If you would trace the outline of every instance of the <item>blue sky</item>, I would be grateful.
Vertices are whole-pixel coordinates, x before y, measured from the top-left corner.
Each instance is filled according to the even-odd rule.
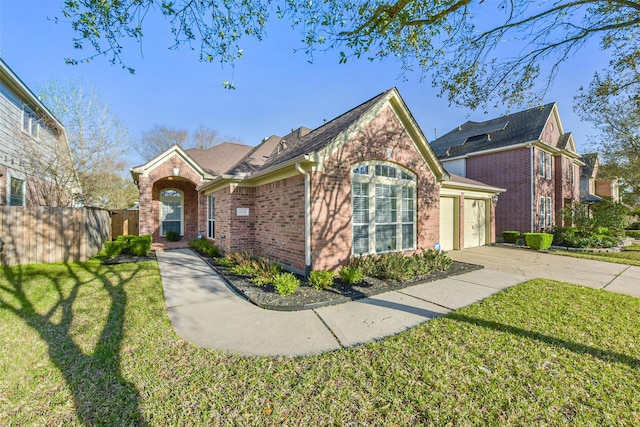
[[[294,52],[301,44],[299,35],[283,22],[272,22],[267,26],[268,37],[263,43],[247,39],[242,44],[245,56],[234,66],[198,62],[198,52],[183,47],[178,51],[168,49],[172,44],[168,24],[160,20],[146,23],[143,47],[128,49],[127,65],[137,69],[134,75],[100,57],[90,63],[73,66],[64,64],[65,57],[81,57],[84,52],[73,49],[70,24],[52,22],[52,18],[60,15],[63,0],[0,0],[0,55],[30,88],[35,89],[50,79],[78,78],[97,87],[112,109],[128,127],[133,141],[156,124],[193,131],[200,123],[219,131],[221,135],[237,138],[248,145],[256,145],[262,138],[273,134],[282,135],[299,126],[316,127],[389,88],[396,86],[428,139],[434,139],[434,128],[441,135],[467,120],[483,120],[505,113],[493,110],[487,115],[448,105],[448,100],[438,98],[428,79],[421,83],[419,74],[400,77],[400,64],[390,60],[382,63],[363,60],[338,64],[338,52],[317,53],[311,65],[303,52]],[[606,57],[598,51],[597,44],[593,44],[565,63],[553,87],[544,102],[557,101],[565,132],[573,132],[579,153],[589,149],[587,135],[595,134],[589,124],[581,122],[573,111],[573,98],[579,87],[588,85],[594,72],[606,66]],[[221,83],[226,80],[233,81],[237,89],[224,89]],[[129,167],[141,162],[133,153],[129,159]]]

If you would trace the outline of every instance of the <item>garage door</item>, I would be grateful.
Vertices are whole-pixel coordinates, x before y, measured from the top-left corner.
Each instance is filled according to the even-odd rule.
[[[464,206],[464,248],[482,246],[486,244],[486,200],[465,199]]]
[[[441,250],[453,250],[455,247],[455,225],[456,221],[455,208],[455,199],[451,197],[441,197],[440,200],[440,229],[439,227]]]

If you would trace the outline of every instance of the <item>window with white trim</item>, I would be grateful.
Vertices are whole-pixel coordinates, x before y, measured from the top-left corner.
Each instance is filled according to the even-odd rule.
[[[546,216],[546,227],[552,227],[553,225],[553,202],[552,197],[547,197]]]
[[[215,239],[215,195],[208,195],[207,198],[207,237],[211,239]]]
[[[22,127],[23,131],[37,139],[39,136],[39,127],[40,129],[39,121],[39,117],[31,110],[27,107],[23,105],[23,120]]]
[[[546,198],[543,196],[540,197],[539,210],[539,228],[543,230],[546,226]]]
[[[540,177],[544,178],[545,176],[546,167],[545,166],[545,152],[541,150],[540,149],[539,156],[539,173]]]
[[[172,189],[166,189],[161,191],[160,196],[160,235],[165,236],[168,231],[176,232],[183,236],[183,204],[184,198],[183,193],[178,190]]]
[[[25,192],[26,182],[24,179],[20,179],[12,176],[9,179],[9,187],[8,202],[9,206],[26,206],[26,201]]]
[[[416,186],[417,180],[415,174],[395,164],[383,162],[370,162],[372,163],[356,165],[352,169],[352,210],[353,254],[359,255],[415,249],[416,243]]]
[[[552,157],[550,153],[545,153],[545,175],[548,180],[552,179]]]

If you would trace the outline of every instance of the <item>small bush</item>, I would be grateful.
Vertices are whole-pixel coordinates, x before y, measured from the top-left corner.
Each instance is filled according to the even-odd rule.
[[[109,241],[105,242],[105,253],[108,258],[114,258],[122,254],[125,247],[125,243],[121,241],[118,240],[114,241]]]
[[[174,231],[167,231],[165,235],[166,240],[170,242],[174,242],[179,241],[180,237],[180,235],[178,232]]]
[[[214,244],[210,240],[202,238],[197,238],[189,241],[189,247],[194,250],[207,255],[214,258],[218,258],[221,256],[221,252],[219,248]]]
[[[273,283],[275,288],[280,295],[285,296],[293,294],[297,290],[300,285],[300,281],[294,274],[290,273],[281,273],[274,277]]]
[[[129,246],[127,250],[134,256],[144,256],[148,255],[151,250],[152,242],[152,235],[143,235],[141,236],[135,236],[135,238],[130,240]]]
[[[130,254],[136,256],[147,256],[151,250],[152,238],[150,235],[144,235],[140,236],[132,235],[122,235],[117,237],[115,241],[105,242],[105,253],[108,258],[114,258],[123,254]]]
[[[364,274],[360,268],[353,266],[343,266],[339,271],[339,275],[341,279],[345,284],[350,285],[356,284],[362,282],[364,278]]]
[[[632,238],[636,239],[640,239],[640,230],[626,230],[625,233],[626,236]]]
[[[276,263],[271,261],[266,258],[261,257],[252,260],[252,265],[255,272],[252,281],[256,286],[260,287],[273,282],[276,276],[282,272],[282,268]]]
[[[640,230],[640,222],[634,222],[630,224],[629,229],[632,230]]]
[[[503,238],[506,243],[516,244],[517,243],[521,233],[518,231],[514,231],[508,230],[510,231],[503,231],[502,234]]]
[[[319,290],[323,290],[329,288],[333,285],[334,277],[334,273],[330,271],[322,270],[318,270],[316,271],[312,271],[308,279],[309,283],[314,289]]]
[[[545,250],[550,248],[553,241],[553,234],[547,233],[525,233],[524,236],[526,245],[535,250]]]
[[[439,271],[447,271],[453,265],[453,260],[449,257],[448,257],[444,251],[437,251],[431,249],[427,250],[423,250],[421,256],[425,261],[430,271],[436,270]]]

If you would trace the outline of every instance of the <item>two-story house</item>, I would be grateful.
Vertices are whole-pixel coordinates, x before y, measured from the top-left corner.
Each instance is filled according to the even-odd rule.
[[[598,178],[600,165],[600,162],[598,153],[589,153],[582,156],[582,159],[585,164],[581,169],[580,185],[581,201],[588,203],[596,203],[600,202],[605,198],[615,202],[620,202],[619,186],[619,182],[617,178],[613,179],[606,179]]]
[[[561,218],[556,215],[565,205],[579,201],[580,168],[583,164],[576,150],[572,134],[564,131],[556,103],[546,105],[480,122],[468,121],[433,141],[431,146],[448,172],[506,189],[496,208],[496,233],[511,230],[530,232],[545,230],[560,224]]]
[[[73,202],[73,194],[80,192],[64,127],[37,97],[2,59],[0,59],[0,205],[23,206],[39,205],[54,206],[70,206]]]

